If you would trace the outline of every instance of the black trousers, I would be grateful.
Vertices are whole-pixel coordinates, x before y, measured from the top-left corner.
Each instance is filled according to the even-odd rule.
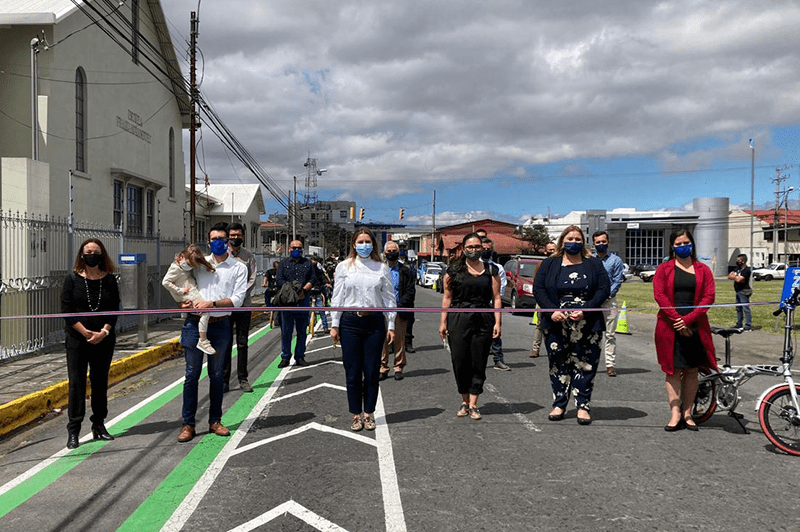
[[[448,337],[454,374],[459,394],[481,394],[486,377],[486,367],[492,341],[492,332],[495,320],[493,313],[448,313],[447,317]]]
[[[413,334],[413,326],[415,319],[413,313],[409,313],[409,316],[406,320],[406,325],[405,338],[406,346],[412,346]]]
[[[91,384],[91,403],[92,415],[90,419],[93,427],[103,424],[108,414],[107,400],[108,376],[115,343],[115,335],[113,332],[97,345],[90,344],[85,340],[78,340],[70,336],[67,337],[66,346],[69,397],[67,429],[69,433],[78,433],[85,415],[86,406],[87,368],[89,372],[89,380]]]
[[[235,340],[237,348],[237,370],[238,380],[248,380],[248,341],[251,318],[251,312],[234,311],[231,315],[231,319],[232,335],[235,334]],[[225,353],[225,361],[223,381],[227,386],[230,380],[232,361],[232,346],[233,342],[230,342]]]

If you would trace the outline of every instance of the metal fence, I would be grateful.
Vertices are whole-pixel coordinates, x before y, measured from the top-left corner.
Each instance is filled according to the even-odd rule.
[[[174,308],[174,302],[161,286],[160,282],[175,254],[186,246],[185,241],[164,239],[159,236],[147,237],[125,235],[119,228],[107,227],[95,224],[76,222],[71,227],[67,219],[24,213],[0,212],[0,313],[4,316],[36,316],[60,312],[60,297],[64,278],[71,269],[79,246],[86,238],[96,238],[102,241],[113,260],[121,253],[146,253],[148,262],[148,308]],[[0,359],[48,349],[64,340],[63,318],[31,318],[5,321],[0,322]],[[120,316],[117,329],[124,330],[137,326],[136,316]],[[150,320],[158,320],[161,316],[155,315]]]

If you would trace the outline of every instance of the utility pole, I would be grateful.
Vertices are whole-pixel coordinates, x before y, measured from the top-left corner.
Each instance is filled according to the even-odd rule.
[[[292,210],[291,208],[292,216],[292,240],[296,240],[296,222],[297,200],[297,177],[293,175],[293,196],[294,200],[292,204]]]
[[[751,137],[750,141],[751,157],[751,193],[750,226],[750,240],[749,263],[752,269],[754,263],[753,250],[754,244],[754,158],[755,156],[754,141]]]
[[[434,189],[433,193],[432,214],[432,227],[431,250],[431,262],[434,262],[435,240],[435,211],[436,193]]]
[[[190,240],[193,244],[197,240],[196,229],[196,171],[195,167],[196,157],[196,126],[197,128],[196,105],[197,96],[196,89],[196,48],[199,22],[195,12],[191,11],[190,38]]]
[[[789,191],[781,191],[781,183],[789,178],[790,176],[786,174],[782,174],[782,171],[789,169],[792,165],[784,165],[784,166],[776,168],[776,178],[773,180],[776,184],[776,195],[773,228],[773,258],[771,262],[778,262],[778,240],[779,218],[781,204],[780,197],[782,192],[787,196]],[[787,206],[787,217],[788,215],[788,204]]]
[[[38,57],[40,40],[37,36],[31,40],[31,93],[32,149],[32,160],[38,160],[39,154],[39,138],[38,115]]]

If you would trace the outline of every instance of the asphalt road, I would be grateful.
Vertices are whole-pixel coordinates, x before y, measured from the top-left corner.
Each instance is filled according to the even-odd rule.
[[[546,358],[528,358],[533,329],[527,317],[504,315],[504,350],[510,373],[488,369],[486,392],[481,399],[482,421],[454,416],[461,399],[456,391],[448,354],[437,337],[438,314],[417,314],[415,348],[402,381],[382,381],[377,432],[350,433],[340,350],[328,338],[316,337],[307,349],[311,367],[278,371],[279,331],[268,331],[251,346],[251,372],[256,393],[244,395],[236,388],[225,396],[225,424],[238,429],[231,438],[202,435],[188,444],[178,444],[182,360],[171,361],[113,388],[109,416],[123,418],[108,429],[119,437],[109,444],[91,443],[65,454],[66,418],[60,415],[0,443],[0,473],[7,484],[0,488],[0,531],[126,530],[298,530],[396,531],[647,530],[800,530],[794,481],[800,475],[800,459],[777,453],[760,432],[752,402],[773,381],[761,376],[743,386],[740,410],[751,433],[745,435],[729,417],[717,414],[697,432],[663,432],[668,416],[663,380],[652,346],[652,316],[636,318],[632,335],[618,337],[618,378],[598,374],[592,402],[593,425],[578,426],[573,408],[563,422],[548,422],[551,399]],[[437,306],[441,295],[420,288],[417,306]],[[203,401],[197,420],[208,415]]]

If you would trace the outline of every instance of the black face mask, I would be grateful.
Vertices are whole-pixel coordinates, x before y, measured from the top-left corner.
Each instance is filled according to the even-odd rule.
[[[103,260],[102,255],[98,254],[84,254],[82,258],[85,264],[89,267],[97,267]]]
[[[241,247],[243,243],[243,239],[241,238],[229,238],[229,244],[233,247],[237,247],[235,248]]]
[[[392,252],[387,252],[385,253],[385,257],[388,261],[393,262],[398,260],[399,256],[399,251],[390,251]]]

